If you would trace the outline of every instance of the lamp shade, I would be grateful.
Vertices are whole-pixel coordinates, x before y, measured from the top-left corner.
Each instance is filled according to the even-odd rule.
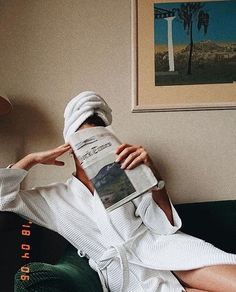
[[[0,96],[0,115],[4,115],[10,112],[12,108],[12,106],[9,100],[10,99],[8,99],[4,97]]]

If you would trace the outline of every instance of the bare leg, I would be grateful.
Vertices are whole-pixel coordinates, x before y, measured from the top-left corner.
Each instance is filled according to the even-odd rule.
[[[173,272],[183,285],[186,289],[191,288],[203,290],[211,292],[220,292],[224,291],[231,292],[236,292],[236,265],[214,265],[188,271],[175,271]],[[186,290],[189,291],[195,291],[193,290]]]

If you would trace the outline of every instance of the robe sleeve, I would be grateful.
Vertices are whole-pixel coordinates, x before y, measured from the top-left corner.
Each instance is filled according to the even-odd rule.
[[[19,215],[24,218],[44,227],[57,231],[56,221],[54,217],[53,210],[51,209],[40,188],[36,188],[29,190],[20,190],[20,185],[23,180],[29,171],[21,169],[1,168],[0,171],[0,211],[6,211],[13,212]]]
[[[152,192],[150,191],[135,199],[133,201],[136,207],[135,215],[141,217],[143,221],[143,222],[149,229],[155,233],[162,235],[172,234],[176,232],[177,230],[181,228],[182,224],[181,220],[170,199],[169,197],[169,200],[171,207],[173,217],[174,225],[171,224],[168,219],[165,213],[153,199],[152,196]]]

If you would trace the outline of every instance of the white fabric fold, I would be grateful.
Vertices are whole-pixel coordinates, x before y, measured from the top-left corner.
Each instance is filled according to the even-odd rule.
[[[77,131],[77,130],[85,120],[94,114],[97,114],[104,122],[106,126],[110,125],[112,121],[111,109],[103,98],[98,94],[92,91],[84,91],[70,100],[65,109],[64,116],[65,121],[64,122],[64,128],[63,135],[66,142],[68,142],[69,136]]]

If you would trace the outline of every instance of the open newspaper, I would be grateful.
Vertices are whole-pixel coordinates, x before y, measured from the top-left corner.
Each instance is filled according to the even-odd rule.
[[[120,168],[120,164],[115,161],[117,157],[115,153],[116,149],[121,143],[117,138],[110,126],[108,127],[94,127],[82,129],[73,134],[69,138],[69,142],[75,154],[85,171],[88,177],[93,183],[94,187],[105,207],[107,211],[111,211],[129,201],[142,194],[157,184],[157,181],[150,168],[143,164],[140,165],[131,170],[124,170]]]

